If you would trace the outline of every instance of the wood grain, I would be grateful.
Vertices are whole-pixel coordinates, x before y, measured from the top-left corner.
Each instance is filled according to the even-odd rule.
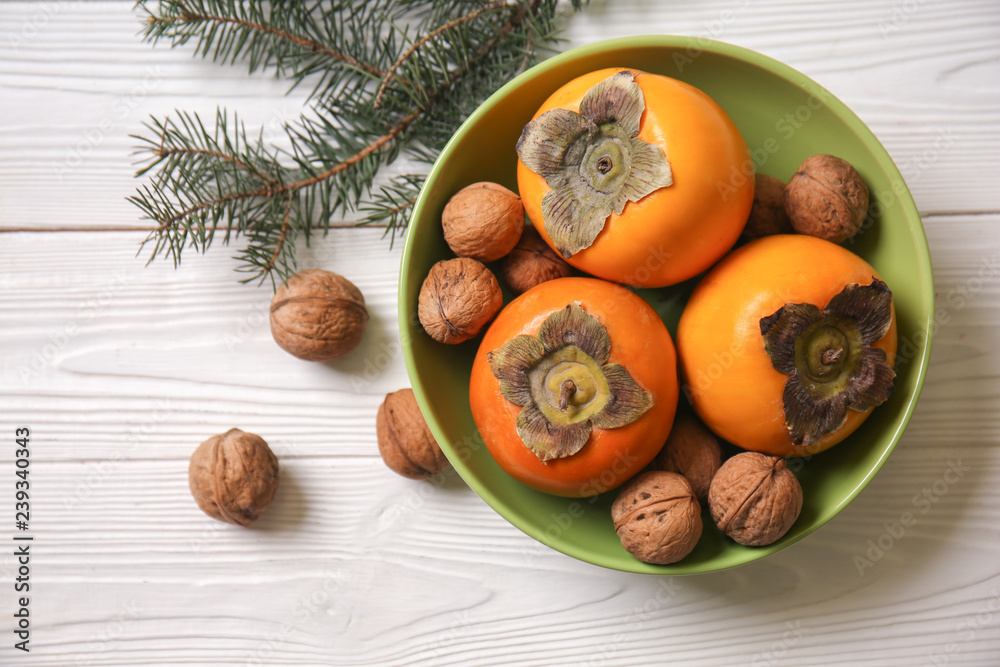
[[[297,113],[303,100],[274,79],[193,59],[187,51],[140,45],[130,3],[0,3],[0,230],[0,433],[26,423],[33,429],[32,653],[25,657],[10,647],[15,561],[9,549],[0,553],[2,665],[321,665],[326,666],[485,665],[942,665],[991,666],[1000,663],[1000,368],[994,351],[1000,319],[1000,204],[997,195],[999,12],[994,2],[839,3],[595,1],[569,22],[567,47],[613,36],[654,32],[711,35],[774,55],[817,79],[862,115],[899,163],[922,211],[932,252],[938,305],[948,315],[936,335],[927,385],[903,441],[875,480],[845,511],[811,537],[763,561],[713,575],[659,578],[609,571],[576,561],[540,545],[504,521],[451,471],[426,484],[403,479],[386,470],[376,452],[373,416],[385,393],[408,384],[398,341],[396,290],[401,246],[390,249],[380,230],[339,228],[299,257],[303,265],[335,269],[362,288],[372,318],[358,353],[329,365],[300,362],[274,346],[265,320],[271,287],[235,284],[233,248],[186,256],[180,269],[134,256],[146,232],[123,198],[133,189],[127,137],[146,115],[179,107],[213,113],[217,102],[240,110],[251,123]],[[233,425],[262,434],[282,459],[282,483],[273,508],[250,530],[212,522],[190,500],[186,483],[187,456],[200,441]],[[113,124],[60,182],[52,172],[108,116]],[[934,161],[920,160],[941,130],[955,139]],[[150,67],[156,84],[123,114]],[[0,470],[11,470],[13,451],[0,448]],[[899,532],[906,512],[915,520]]]
[[[1000,9],[992,0],[812,3],[792,10],[787,3],[714,0],[689,7],[676,3],[627,0],[613,3],[594,1],[584,13],[568,19],[567,48],[606,38],[649,32],[688,34],[727,41],[760,51],[802,70],[843,100],[871,127],[900,167],[923,214],[998,210],[995,183],[999,181],[1000,128],[995,121],[1000,98],[995,66],[1000,56]],[[150,115],[163,116],[178,108],[213,118],[217,105],[239,113],[249,127],[263,127],[267,139],[286,146],[280,124],[295,119],[302,110],[307,88],[286,95],[288,85],[264,73],[248,76],[243,66],[219,66],[194,57],[191,48],[150,47],[137,38],[138,19],[126,2],[0,4],[0,80],[0,229],[133,229],[150,227],[124,199],[136,189],[131,155],[143,123]],[[393,172],[406,172],[408,164],[397,164]],[[48,196],[55,188],[62,196]]]
[[[142,232],[71,233],[7,234],[0,255],[7,279],[0,296],[5,377],[4,412],[35,428],[35,475],[46,484],[37,501],[40,586],[37,609],[38,664],[61,665],[81,654],[92,664],[242,664],[258,656],[263,664],[332,665],[653,664],[667,647],[675,664],[766,664],[770,650],[777,664],[912,664],[961,641],[949,664],[982,665],[1000,650],[1000,615],[965,641],[970,623],[996,603],[1000,492],[991,482],[999,473],[997,367],[989,355],[998,314],[997,284],[988,282],[938,333],[927,389],[909,430],[890,462],[860,498],[821,532],[768,560],[716,575],[662,580],[607,571],[574,561],[528,539],[485,506],[452,472],[434,484],[417,484],[388,473],[377,455],[372,424],[383,393],[407,383],[398,354],[361,386],[351,380],[394,336],[396,253],[386,253],[378,230],[337,230],[312,253],[315,264],[341,269],[365,292],[376,327],[362,354],[347,369],[299,362],[272,345],[266,326],[251,317],[270,292],[232,283],[230,253],[218,248],[175,271],[164,264],[144,268],[130,256]],[[282,458],[283,482],[273,509],[250,531],[214,523],[202,515],[186,493],[186,460],[197,441],[234,425],[264,434]],[[928,220],[939,294],[946,294],[978,275],[973,258],[1000,216],[947,216]],[[72,321],[80,326],[44,367],[18,385],[19,367]],[[857,562],[905,511],[918,521],[859,574]],[[915,497],[939,481],[952,461],[970,469],[923,513]],[[89,322],[81,304],[98,303],[105,302]],[[0,568],[9,573],[13,558],[4,556]]]

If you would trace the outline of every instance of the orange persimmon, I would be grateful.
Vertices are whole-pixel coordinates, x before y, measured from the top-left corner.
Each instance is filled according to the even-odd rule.
[[[831,430],[817,432],[815,440],[796,445],[791,434],[784,393],[791,376],[812,373],[810,363],[857,359],[849,346],[843,351],[817,348],[818,356],[809,360],[808,321],[799,324],[785,366],[797,369],[791,374],[781,373],[766,346],[764,332],[783,308],[812,304],[813,322],[821,325],[820,316],[830,319],[831,304],[849,301],[839,296],[850,289],[867,289],[881,299],[882,328],[872,328],[862,348],[874,348],[870,355],[883,361],[880,371],[872,371],[865,382],[881,373],[890,390],[897,345],[896,320],[890,292],[870,265],[851,251],[825,240],[803,235],[779,235],[760,238],[732,252],[702,279],[688,301],[677,329],[677,345],[685,392],[700,417],[717,435],[745,449],[781,456],[799,456],[818,453],[842,441],[864,421],[878,401],[856,410],[848,401],[845,420],[834,428],[839,418],[829,420]],[[826,380],[821,377],[812,386],[821,391]],[[861,375],[847,366],[840,373]],[[856,375],[845,375],[850,382]]]
[[[537,490],[568,497],[585,497],[615,488],[633,476],[654,458],[671,432],[679,392],[674,344],[660,317],[643,299],[624,287],[597,279],[572,277],[548,281],[530,289],[503,309],[486,333],[473,364],[470,382],[470,403],[474,420],[490,453],[505,472]],[[528,426],[527,436],[519,419],[534,409],[536,427]],[[559,440],[560,429],[575,430],[570,439]]]
[[[611,212],[596,237],[588,236],[581,250],[561,248],[553,239],[551,223],[543,214],[543,199],[552,189],[541,172],[560,156],[547,146],[601,141],[589,138],[544,142],[545,134],[533,143],[539,151],[547,154],[531,169],[519,158],[517,168],[518,188],[527,214],[546,241],[573,266],[603,279],[635,286],[657,287],[675,284],[703,272],[723,256],[736,242],[748,218],[754,191],[753,167],[744,138],[731,118],[710,96],[693,86],[673,78],[624,68],[606,68],[577,77],[552,94],[537,111],[530,127],[542,114],[556,109],[580,113],[582,100],[594,87],[618,73],[631,72],[641,92],[642,110],[635,139],[648,144],[666,157],[668,185],[640,191],[641,198],[627,200],[620,212]],[[613,146],[603,164],[600,172],[587,172],[598,180],[579,187],[590,196],[600,188],[606,169],[619,150]],[[576,226],[592,207],[586,202],[561,207]],[[584,148],[567,148],[565,160],[579,160]],[[619,98],[609,95],[593,106],[604,109]],[[567,170],[565,178],[557,173],[555,182],[578,177]],[[562,131],[574,115],[563,112]],[[518,145],[519,157],[528,132],[528,125]],[[621,143],[622,133],[610,138]]]

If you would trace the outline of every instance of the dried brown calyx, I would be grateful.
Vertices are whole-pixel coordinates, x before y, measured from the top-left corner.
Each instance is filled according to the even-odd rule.
[[[709,491],[709,505],[711,516],[719,529],[738,543],[749,546],[764,546],[774,542],[787,533],[798,517],[801,510],[803,497],[801,487],[796,477],[788,468],[784,459],[755,452],[744,452],[726,461],[715,475]]]
[[[796,445],[810,446],[845,423],[848,409],[863,411],[883,403],[891,394],[895,375],[883,350],[871,346],[888,332],[892,322],[892,294],[884,282],[873,277],[871,285],[850,284],[831,299],[824,311],[809,303],[788,303],[773,314],[759,320],[765,350],[775,369],[788,376],[783,392],[783,404],[787,428]]]
[[[277,459],[266,443],[260,436],[234,428],[223,434],[213,436],[199,445],[191,457],[189,465],[189,485],[192,494],[201,509],[212,518],[234,524],[247,525],[256,520],[272,501],[278,487],[279,467]]]
[[[662,148],[638,139],[641,118],[645,105],[644,97],[632,71],[621,71],[595,85],[582,97],[579,113],[565,109],[552,109],[526,124],[516,146],[517,154],[525,166],[542,176],[551,189],[542,198],[543,227],[564,257],[570,257],[591,245],[602,230],[612,212],[621,214],[627,201],[637,201],[654,191],[672,184],[671,168]]]
[[[697,544],[703,529],[700,506],[688,481],[679,474],[663,471],[653,471],[637,476],[622,489],[612,506],[612,519],[623,546],[638,559],[648,563],[667,564],[676,562],[687,556]]]
[[[542,239],[536,228],[528,226],[524,231],[516,246],[501,262],[500,273],[507,284],[515,294],[520,294],[543,282],[569,276],[572,268]]]
[[[523,443],[543,462],[573,455],[585,446],[594,426],[607,429],[616,428],[632,423],[653,406],[653,396],[637,384],[625,368],[618,364],[608,363],[611,341],[604,326],[576,302],[553,313],[542,323],[537,336],[518,335],[488,354],[491,371],[500,382],[500,391],[506,399],[522,407],[516,421],[516,430]]]

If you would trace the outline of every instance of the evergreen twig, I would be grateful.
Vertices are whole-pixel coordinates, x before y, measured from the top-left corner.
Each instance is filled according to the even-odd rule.
[[[295,238],[328,229],[332,218],[356,210],[368,214],[358,224],[382,224],[393,238],[404,226],[424,178],[421,174],[403,174],[373,191],[379,169],[404,154],[415,162],[431,162],[463,119],[480,101],[536,59],[536,45],[553,42],[557,31],[557,0],[343,0],[331,2],[294,2],[287,0],[165,0],[138,3],[146,18],[144,34],[147,41],[169,40],[174,47],[194,40],[198,54],[220,62],[246,62],[251,72],[267,68],[297,85],[311,84],[310,109],[283,127],[292,148],[282,152],[249,134],[236,115],[219,109],[211,129],[194,113],[177,112],[168,119],[151,119],[139,139],[140,175],[150,177],[130,199],[155,226],[142,246],[152,246],[151,260],[161,255],[179,263],[185,247],[204,252],[220,232],[224,243],[242,236],[246,242],[240,254],[247,280],[285,278],[295,269]]]

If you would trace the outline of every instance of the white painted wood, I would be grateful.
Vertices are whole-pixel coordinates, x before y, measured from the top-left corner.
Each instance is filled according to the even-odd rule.
[[[715,575],[662,579],[605,571],[544,548],[508,525],[451,473],[431,485],[404,480],[385,470],[375,448],[374,415],[384,393],[408,384],[396,340],[396,278],[401,248],[389,249],[379,230],[339,229],[303,257],[303,263],[338,270],[360,285],[372,314],[368,335],[358,353],[330,365],[299,362],[272,345],[264,316],[270,288],[236,285],[230,250],[218,246],[205,256],[188,255],[179,270],[133,256],[145,233],[124,198],[133,189],[126,137],[146,115],[178,107],[212,112],[217,102],[238,110],[252,123],[297,113],[302,100],[273,79],[203,62],[184,51],[138,44],[130,3],[0,3],[0,229],[0,244],[0,434],[23,422],[33,427],[34,533],[31,657],[11,649],[14,559],[6,547],[0,556],[0,663],[45,665],[662,665],[1000,665],[1000,365],[994,353],[1000,321],[1000,205],[996,191],[1000,142],[1000,11],[995,2],[751,2],[662,3],[652,0],[597,1],[568,22],[568,46],[613,36],[651,32],[709,34],[765,52],[810,74],[859,112],[899,162],[926,220],[940,305],[949,314],[936,339],[928,383],[911,426],[887,466],[851,506],[814,536],[764,561]],[[187,457],[198,441],[234,425],[265,435],[282,459],[283,481],[276,503],[255,528],[245,530],[212,522],[190,500],[186,484]],[[52,170],[108,116],[113,124],[60,183]],[[155,75],[151,91],[121,118],[115,116],[150,69]],[[942,130],[955,139],[937,159],[922,167],[917,161]],[[856,561],[881,540],[883,555],[860,573]],[[889,532],[905,511],[918,520],[897,539]],[[11,470],[11,449],[2,448],[0,470]],[[955,483],[944,482],[950,464],[963,470]],[[919,497],[926,486],[937,501],[927,507]]]
[[[688,6],[647,0],[610,2],[594,1],[584,13],[568,18],[567,48],[601,39],[643,33],[674,33],[716,38],[752,48],[784,61],[810,75],[853,108],[883,142],[909,182],[920,210],[926,214],[991,210],[997,207],[996,183],[1000,180],[1000,131],[995,121],[1000,105],[1000,81],[995,64],[1000,57],[1000,11],[992,0],[806,3],[713,0]],[[265,136],[281,144],[281,122],[297,118],[307,89],[284,96],[288,86],[263,72],[249,78],[243,66],[218,66],[193,57],[190,49],[153,48],[137,40],[138,20],[126,3],[0,3],[0,181],[0,229],[148,228],[124,199],[133,192],[132,137],[151,114],[161,117],[180,107],[212,118],[218,105],[239,113],[250,127],[264,127]],[[96,214],[79,216],[81,207]]]

